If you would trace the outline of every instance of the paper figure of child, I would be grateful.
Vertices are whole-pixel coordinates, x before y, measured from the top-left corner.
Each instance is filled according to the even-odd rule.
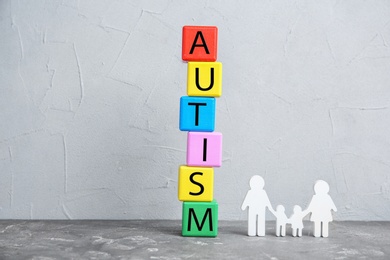
[[[288,222],[289,224],[289,220],[286,215],[284,206],[280,205],[279,204],[276,208],[275,217],[277,218],[276,223],[276,236],[280,236],[284,237],[286,234],[286,226]]]
[[[295,237],[297,236],[300,237],[302,236],[302,231],[304,227],[303,222],[303,218],[309,213],[306,211],[302,211],[302,209],[300,206],[296,205],[293,208],[293,214],[291,215],[290,220],[292,231],[292,236]]]
[[[248,236],[265,236],[265,213],[267,208],[274,214],[276,214],[272,207],[267,194],[264,189],[264,179],[258,175],[253,175],[250,180],[250,189],[247,193],[243,203],[241,209],[244,210],[248,207]]]
[[[306,211],[311,213],[310,219],[314,224],[314,237],[328,237],[329,230],[328,223],[333,220],[331,210],[336,212],[337,210],[336,206],[331,198],[328,194],[329,190],[329,186],[328,183],[322,180],[317,180],[314,186],[315,196],[314,194],[312,198],[310,203]]]

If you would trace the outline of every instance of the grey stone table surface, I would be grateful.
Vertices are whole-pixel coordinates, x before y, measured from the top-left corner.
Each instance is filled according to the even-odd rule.
[[[181,237],[181,221],[159,220],[137,220],[121,221],[105,220],[39,221],[0,220],[0,259],[275,259],[390,259],[390,222],[332,222],[330,226],[330,238],[314,238],[311,231],[312,227],[311,222],[305,222],[305,227],[302,238],[292,237],[289,228],[286,237],[275,237],[274,232],[274,222],[267,222],[267,232],[265,237],[250,237],[246,235],[247,226],[246,222],[238,221],[219,221],[219,233],[216,238],[198,237]]]

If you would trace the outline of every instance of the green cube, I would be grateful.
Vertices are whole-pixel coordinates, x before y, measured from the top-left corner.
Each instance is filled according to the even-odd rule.
[[[218,203],[214,200],[211,202],[183,202],[182,227],[182,236],[207,237],[216,237],[218,233]]]

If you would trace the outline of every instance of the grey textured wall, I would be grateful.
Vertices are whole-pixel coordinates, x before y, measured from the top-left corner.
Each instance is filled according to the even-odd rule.
[[[315,180],[324,179],[331,185],[330,193],[339,209],[335,220],[390,220],[390,1],[257,1],[184,1],[180,0],[142,1],[11,1],[1,0],[0,8],[0,218],[38,218],[177,219],[181,219],[181,204],[177,199],[177,169],[180,164],[185,164],[186,133],[178,130],[179,99],[186,94],[186,63],[181,62],[181,29],[183,25],[216,25],[219,29],[219,46],[218,61],[223,63],[223,96],[217,100],[216,131],[222,132],[224,137],[223,164],[215,173],[215,198],[220,204],[219,219],[246,219],[246,213],[239,209],[247,190],[249,178],[256,173],[264,177],[268,194],[273,205],[284,204],[289,215],[294,204],[308,205]]]

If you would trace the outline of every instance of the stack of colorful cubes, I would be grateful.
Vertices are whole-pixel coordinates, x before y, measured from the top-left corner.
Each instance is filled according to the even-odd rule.
[[[183,202],[182,223],[182,236],[204,236],[215,237],[218,233],[218,203],[213,199],[214,181],[214,167],[220,167],[222,163],[222,133],[214,132],[215,124],[215,117],[216,97],[220,97],[222,93],[222,63],[217,62],[217,43],[218,29],[214,26],[184,26],[182,33],[182,59],[188,62],[187,87],[187,96],[182,96],[180,102],[180,131],[188,131],[187,142],[187,152],[186,165],[179,166],[178,199]]]

